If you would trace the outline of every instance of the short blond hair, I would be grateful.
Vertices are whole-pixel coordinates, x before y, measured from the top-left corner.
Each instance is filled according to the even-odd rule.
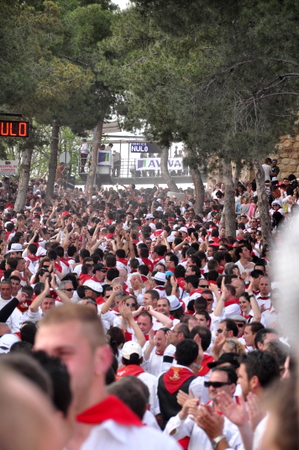
[[[68,304],[53,308],[47,313],[39,323],[39,327],[55,324],[61,324],[69,322],[77,322],[81,323],[84,330],[84,334],[93,349],[106,344],[106,339],[102,323],[100,317],[90,308],[84,305],[74,304]]]

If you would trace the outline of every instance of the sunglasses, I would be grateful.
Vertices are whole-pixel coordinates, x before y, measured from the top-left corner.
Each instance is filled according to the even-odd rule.
[[[45,266],[44,264],[42,267],[42,268],[47,269],[49,269],[50,265]]]
[[[199,288],[207,288],[210,286],[208,285],[200,285]]]
[[[204,386],[208,388],[211,387],[215,388],[216,389],[222,387],[226,385],[230,385],[233,383],[229,382],[217,382],[205,381],[204,384]]]
[[[136,304],[134,303],[126,303],[126,306],[131,307],[136,307]]]
[[[67,291],[71,292],[69,291],[74,291],[74,288],[66,288],[63,290]]]
[[[221,334],[222,333],[225,331],[222,329],[217,329],[217,333]]]
[[[237,325],[239,328],[243,328],[245,325],[245,323],[237,323]]]

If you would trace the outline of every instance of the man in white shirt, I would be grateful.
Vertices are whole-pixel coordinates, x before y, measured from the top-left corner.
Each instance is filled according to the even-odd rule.
[[[112,360],[111,348],[107,345],[100,319],[95,312],[86,306],[71,304],[52,309],[41,322],[35,341],[35,349],[45,351],[52,356],[60,357],[65,363],[70,373],[73,396],[73,404],[76,421],[74,432],[69,442],[65,447],[69,450],[74,449],[89,450],[100,447],[104,450],[146,450],[151,447],[157,450],[180,450],[178,444],[151,427],[143,427],[141,421],[130,409],[114,396],[108,396],[105,387],[105,375],[110,367]]]

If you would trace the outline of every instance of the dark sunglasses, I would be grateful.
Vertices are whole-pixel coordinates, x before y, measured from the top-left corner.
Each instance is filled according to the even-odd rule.
[[[243,328],[245,325],[245,323],[237,323],[237,325],[239,328]]]
[[[44,264],[42,267],[42,268],[47,269],[49,269],[50,265],[45,266]]]
[[[69,291],[74,291],[74,288],[66,288],[63,290],[67,291],[71,292]]]
[[[204,384],[204,386],[208,388],[211,387],[216,388],[214,389],[219,388],[226,385],[230,385],[233,383],[229,382],[217,382],[205,381]]]
[[[126,306],[131,307],[136,307],[136,304],[134,303],[126,303]]]
[[[199,288],[207,288],[210,286],[208,285],[200,285]]]
[[[222,333],[225,331],[222,329],[217,329],[217,333],[221,334]]]

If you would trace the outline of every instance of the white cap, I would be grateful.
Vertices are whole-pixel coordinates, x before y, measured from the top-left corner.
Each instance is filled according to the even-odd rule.
[[[182,232],[188,233],[188,231],[186,227],[182,227],[177,231]]]
[[[132,341],[127,341],[123,346],[122,351],[122,355],[124,359],[130,360],[130,356],[135,353],[138,354],[139,358],[143,357],[142,356],[142,349],[139,343]]]
[[[91,289],[96,292],[101,293],[103,289],[101,283],[99,283],[93,280],[89,279],[90,280],[85,281],[83,285],[85,287],[87,287]]]
[[[19,342],[20,340],[16,335],[12,334],[5,334],[1,336],[0,341],[0,353],[7,353],[9,352],[11,347],[15,342]]]
[[[154,216],[151,214],[147,214],[145,217],[145,219],[154,219]]]
[[[166,277],[164,273],[162,272],[158,272],[154,275],[153,279],[157,281],[164,282],[165,284],[166,280]]]

